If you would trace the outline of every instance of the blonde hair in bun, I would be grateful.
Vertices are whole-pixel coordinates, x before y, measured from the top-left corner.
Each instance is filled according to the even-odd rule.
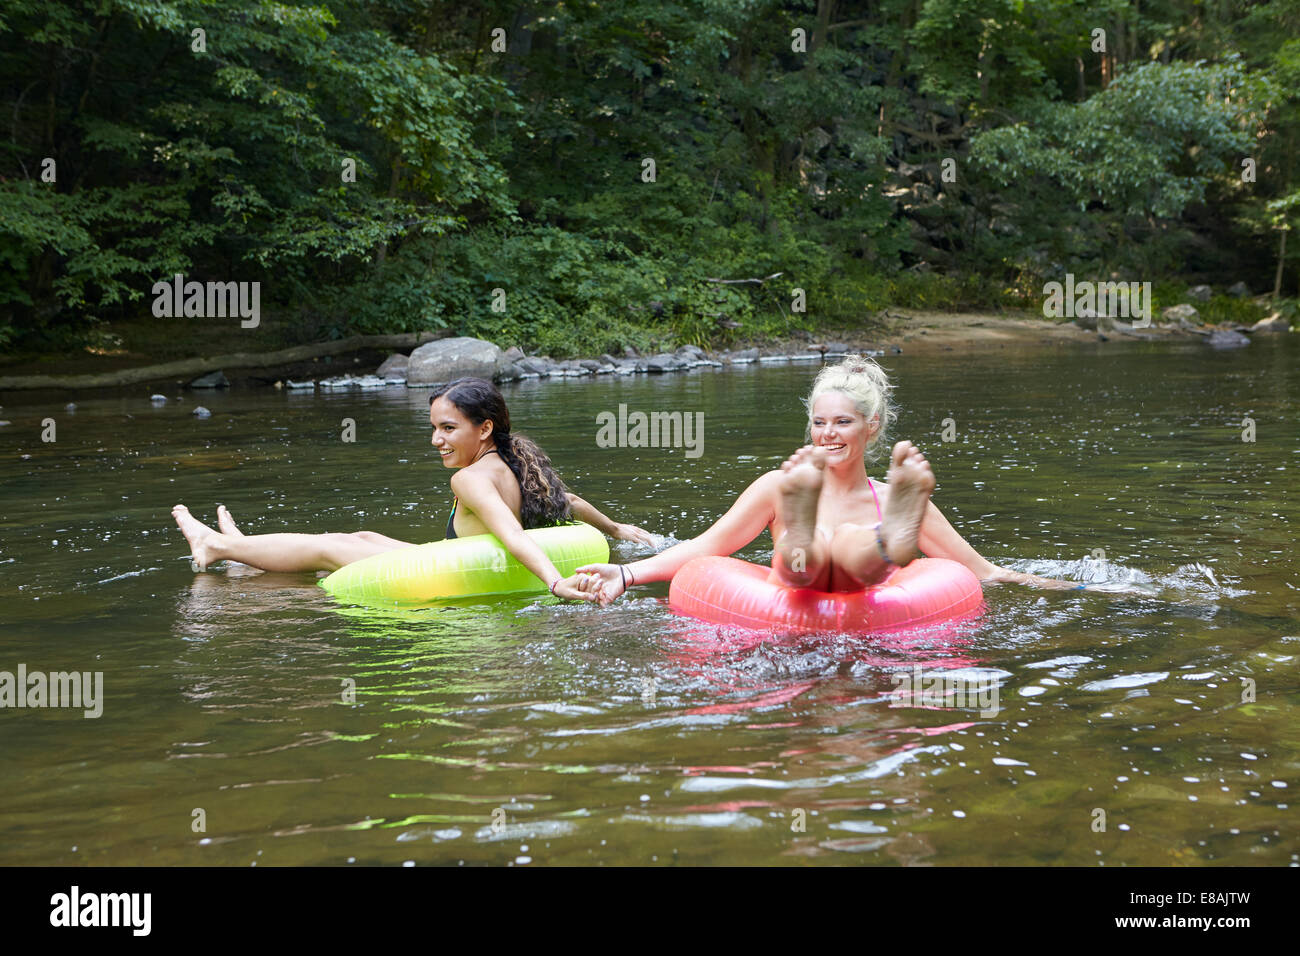
[[[852,400],[857,410],[868,423],[873,419],[879,419],[879,428],[866,446],[865,457],[873,460],[889,428],[897,420],[897,412],[890,394],[894,386],[889,383],[887,372],[871,357],[855,353],[847,355],[839,364],[824,366],[816,377],[808,397],[804,402],[809,414],[809,422],[806,432],[806,440],[811,440],[811,418],[814,405],[823,394],[832,391],[842,392]]]

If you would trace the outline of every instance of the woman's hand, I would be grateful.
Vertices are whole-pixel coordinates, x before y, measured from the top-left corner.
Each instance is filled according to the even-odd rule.
[[[615,531],[612,536],[616,539],[633,541],[643,544],[650,545],[654,544],[653,536],[646,530],[632,524],[620,523],[615,523]]]
[[[586,577],[583,585],[593,596],[589,599],[598,601],[602,606],[607,606],[624,593],[625,572],[620,570],[621,566],[610,564],[588,564],[577,569],[577,576]]]
[[[1018,572],[995,566],[992,574],[984,578],[982,583],[1010,583],[1021,584],[1044,589],[1069,590],[1079,590],[1083,588],[1080,582],[1069,581],[1047,578],[1041,576]]]
[[[594,602],[600,600],[591,583],[589,576],[578,573],[567,578],[563,578],[556,582],[552,590],[553,595],[561,599]]]

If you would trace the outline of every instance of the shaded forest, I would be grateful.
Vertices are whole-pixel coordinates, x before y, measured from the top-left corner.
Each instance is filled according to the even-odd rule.
[[[526,3],[408,0],[318,2],[0,0],[0,120],[6,126],[0,168],[0,349],[55,349],[113,340],[113,325],[149,314],[159,280],[255,281],[284,342],[440,328],[557,355],[590,354],[660,341],[705,344],[866,322],[889,305],[937,308],[1040,308],[1043,283],[1063,277],[1152,281],[1158,305],[1172,305],[1190,282],[1245,286],[1294,312],[1300,243],[1286,240],[1300,216],[1300,171],[1293,160],[1300,120],[1300,1],[843,0]],[[1218,296],[1220,315],[1264,306]]]

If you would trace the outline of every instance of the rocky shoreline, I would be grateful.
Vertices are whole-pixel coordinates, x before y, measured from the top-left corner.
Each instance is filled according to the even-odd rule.
[[[1250,326],[1229,323],[1217,327],[1203,324],[1194,306],[1187,302],[1165,309],[1157,321],[1144,328],[1086,311],[1071,322],[1049,321],[1033,313],[1004,314],[887,310],[876,317],[878,327],[826,329],[822,341],[801,330],[791,338],[713,352],[695,345],[644,355],[629,347],[621,357],[606,353],[592,358],[556,359],[546,355],[529,356],[517,347],[504,350],[490,342],[473,337],[443,338],[447,331],[393,336],[410,342],[360,340],[350,361],[340,355],[307,358],[292,362],[263,362],[256,369],[237,361],[247,356],[223,356],[207,366],[211,371],[197,377],[159,374],[152,388],[272,387],[291,391],[430,387],[464,376],[486,377],[501,383],[607,375],[663,374],[699,368],[774,362],[818,361],[855,353],[881,356],[934,353],[996,348],[1090,345],[1114,341],[1197,340],[1218,350],[1248,346],[1253,338],[1291,331],[1288,321],[1276,313]],[[89,389],[84,376],[41,376],[40,384],[25,383],[29,393]],[[131,387],[126,382],[101,386],[116,391]],[[124,373],[138,377],[148,368]],[[191,367],[203,360],[185,360]]]
[[[765,354],[757,348],[711,353],[695,345],[683,346],[671,353],[663,352],[643,357],[629,347],[621,358],[605,353],[597,359],[556,360],[548,356],[527,356],[518,347],[503,351],[491,342],[467,336],[427,343],[408,355],[393,353],[373,374],[336,376],[314,381],[296,381],[289,379],[276,385],[293,390],[402,387],[435,387],[460,377],[472,376],[490,379],[499,383],[548,378],[572,378],[605,375],[662,374],[698,368],[773,362],[812,361],[847,355],[853,350],[845,343],[812,344],[802,351],[778,350]]]
[[[477,376],[504,383],[534,379],[567,378],[606,375],[663,374],[698,368],[773,362],[820,361],[855,353],[879,356],[903,353],[901,346],[813,340],[804,343],[789,342],[764,349],[752,348],[711,352],[693,344],[643,357],[630,347],[619,357],[606,353],[596,358],[558,360],[548,356],[529,356],[515,346],[504,351],[491,342],[467,336],[425,343],[409,354],[392,353],[372,375],[340,375],[318,380],[276,382],[276,386],[294,390],[405,387],[433,387],[463,376]],[[1065,324],[1035,319],[974,316],[963,322],[961,316],[946,316],[936,325],[907,328],[899,338],[915,351],[968,349],[982,345],[1006,346],[1026,342],[1108,342],[1113,338],[1138,340],[1197,339],[1216,350],[1249,346],[1252,336],[1290,332],[1289,322],[1275,314],[1250,326],[1228,325],[1217,327],[1199,325],[1196,308],[1186,303],[1165,309],[1160,322],[1144,327],[1087,314]],[[914,320],[911,316],[899,315],[900,320]]]

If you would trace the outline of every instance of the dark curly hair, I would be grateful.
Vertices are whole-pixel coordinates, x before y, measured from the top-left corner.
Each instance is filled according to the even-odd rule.
[[[508,407],[498,388],[491,382],[481,378],[468,377],[455,380],[440,387],[430,396],[430,404],[444,396],[478,427],[486,420],[493,423],[492,437],[499,453],[518,481],[521,489],[521,525],[526,529],[562,524],[573,520],[566,487],[546,454],[531,440],[521,435],[512,435]]]

